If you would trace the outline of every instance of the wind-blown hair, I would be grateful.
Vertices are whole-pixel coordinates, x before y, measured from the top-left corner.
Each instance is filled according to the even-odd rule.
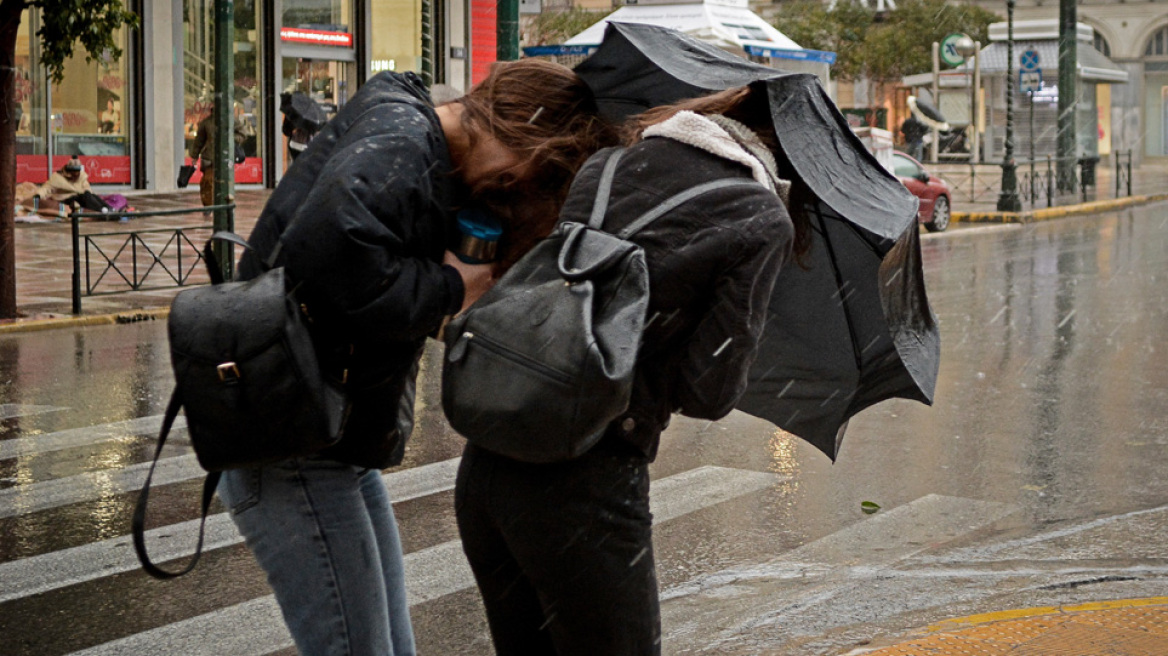
[[[494,137],[504,146],[521,154],[525,161],[516,169],[529,172],[526,179],[509,180],[505,188],[497,188],[497,181],[486,188],[471,190],[480,202],[504,216],[506,229],[501,248],[501,266],[505,268],[551,231],[572,179],[583,164],[597,150],[618,143],[614,128],[599,116],[591,91],[572,70],[564,66],[537,59],[524,59],[520,61],[495,63],[487,77],[454,103],[463,105],[462,122],[472,144],[483,135]],[[516,206],[520,198],[525,207]]]

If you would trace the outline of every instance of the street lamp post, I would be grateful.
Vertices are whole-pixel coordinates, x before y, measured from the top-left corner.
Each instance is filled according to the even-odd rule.
[[[1014,90],[1014,42],[1013,21],[1015,0],[1007,0],[1007,23],[1008,27],[1006,91],[1006,127],[1002,173],[1001,190],[997,204],[998,211],[1017,212],[1021,210],[1021,204],[1017,191],[1017,176],[1014,158],[1014,108],[1013,104]]]

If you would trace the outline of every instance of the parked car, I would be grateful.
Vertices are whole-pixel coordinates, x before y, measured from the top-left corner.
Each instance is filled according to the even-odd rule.
[[[930,174],[917,160],[902,152],[894,151],[893,156],[894,173],[919,200],[918,220],[931,232],[941,232],[949,226],[952,203],[950,188],[946,182]]]

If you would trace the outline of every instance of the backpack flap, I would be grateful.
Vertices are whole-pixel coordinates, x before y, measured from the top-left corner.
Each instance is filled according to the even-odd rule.
[[[201,465],[209,471],[264,464],[316,452],[339,439],[345,406],[342,392],[323,382],[309,333],[294,297],[287,291],[284,270],[279,267],[247,282],[235,282],[188,290],[176,296],[167,322],[177,390],[182,400],[192,444]]]
[[[605,232],[591,229],[580,223],[567,222],[560,225],[558,229],[563,233],[563,241],[557,262],[559,273],[563,280],[569,283],[575,283],[604,276],[608,270],[619,265],[634,252],[640,251],[639,247],[628,241]]]

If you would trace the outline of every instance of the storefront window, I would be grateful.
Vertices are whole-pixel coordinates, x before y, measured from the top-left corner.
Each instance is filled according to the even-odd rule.
[[[397,71],[420,71],[421,53],[421,0],[383,0],[372,4],[371,37],[372,59],[370,65],[371,74],[386,70]]]
[[[281,26],[288,28],[299,28],[327,33],[342,33],[351,34],[352,18],[352,0],[285,0]],[[315,45],[342,45],[339,43],[332,44],[325,42],[320,42]],[[336,39],[340,37],[330,37]]]
[[[86,169],[90,182],[96,184],[127,184],[131,182],[131,171],[127,109],[130,101],[126,52],[127,33],[122,27],[113,37],[123,50],[123,56],[115,61],[107,51],[87,62],[85,50],[78,50],[64,65],[64,82],[51,85],[50,94],[45,92],[47,72],[39,61],[38,42],[34,35],[39,26],[38,14],[25,10],[22,15],[23,29],[18,38],[16,50],[17,83],[15,88],[17,108],[17,182],[41,182],[47,179],[50,171],[48,156],[50,149],[53,155],[52,170],[58,169],[73,156],[78,155]]]
[[[245,163],[235,166],[235,182],[240,183],[260,183],[263,179],[261,152],[263,105],[260,101],[260,70],[261,52],[258,25],[258,7],[255,0],[235,0],[235,16],[234,67],[232,97],[235,141],[246,156]],[[214,0],[184,0],[184,132],[188,164],[198,155],[191,150],[200,124],[212,114],[214,100]],[[191,181],[197,182],[202,172],[197,172]]]

